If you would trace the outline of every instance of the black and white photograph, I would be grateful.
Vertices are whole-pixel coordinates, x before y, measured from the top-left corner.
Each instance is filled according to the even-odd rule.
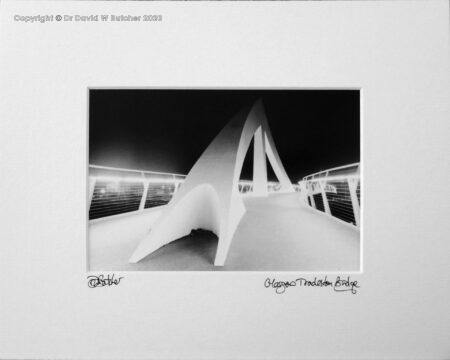
[[[160,360],[304,360],[374,359],[450,360],[450,221],[450,168],[448,164],[450,124],[450,5],[448,0],[137,1],[55,0],[0,0],[0,359]]]
[[[360,95],[359,89],[313,90],[125,89],[90,89],[89,96],[89,234],[88,242],[89,270],[194,270],[346,271],[360,271],[361,228]]]

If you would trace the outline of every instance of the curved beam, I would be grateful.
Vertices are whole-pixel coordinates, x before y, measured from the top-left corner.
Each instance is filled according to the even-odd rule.
[[[224,265],[232,238],[239,223],[246,210],[238,190],[238,184],[244,160],[252,139],[256,132],[258,137],[258,156],[261,157],[261,148],[267,153],[269,160],[285,190],[293,189],[285,172],[275,148],[268,126],[261,100],[259,100],[250,108],[245,108],[236,115],[230,121],[215,138],[197,161],[187,176],[183,184],[173,197],[169,204],[153,227],[151,232],[143,239],[131,257],[129,262],[137,262],[160,247],[181,237],[188,235],[192,229],[201,228],[213,231],[219,237],[217,250],[214,264],[220,266]],[[258,166],[254,180],[258,182],[263,195],[267,195],[267,174],[265,168],[265,177],[259,178],[263,171],[259,168],[262,162],[258,159]],[[265,185],[266,191],[262,191]]]
[[[152,229],[145,239],[137,247],[129,261],[134,264],[161,247],[172,241],[188,235],[192,229],[203,229],[212,231],[216,234],[220,234],[220,223],[219,200],[216,192],[212,186],[207,184],[202,184],[193,189],[175,204],[169,204],[164,213],[155,222]]]

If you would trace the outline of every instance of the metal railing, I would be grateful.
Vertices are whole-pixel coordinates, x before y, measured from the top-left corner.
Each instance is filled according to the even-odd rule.
[[[147,209],[159,207],[167,204],[185,180],[185,175],[169,173],[145,171],[101,166],[95,165],[89,165],[89,220],[92,220],[125,213],[139,211]],[[242,180],[239,183],[239,191],[244,194],[253,192],[253,185],[252,181]],[[268,192],[277,192],[280,188],[279,182],[268,182]],[[298,186],[294,186],[298,192],[300,190]]]
[[[240,192],[244,194],[253,192],[253,181],[247,180],[240,180],[239,183],[239,192]],[[281,190],[281,185],[279,182],[269,181],[268,182],[267,188],[269,193],[273,193]],[[296,191],[300,191],[300,187],[297,185],[293,184],[293,186]]]
[[[361,200],[360,167],[360,163],[355,163],[348,165],[334,168],[312,174],[305,177],[298,183],[300,187],[303,200],[312,207],[327,214],[359,227],[360,225],[360,204]]]
[[[185,175],[145,171],[89,165],[89,219],[91,220],[124,213],[152,208],[164,205],[168,203],[181,184],[185,180]]]

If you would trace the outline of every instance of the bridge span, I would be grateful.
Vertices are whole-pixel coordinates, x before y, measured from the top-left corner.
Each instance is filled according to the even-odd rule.
[[[275,271],[360,271],[360,232],[359,228],[312,207],[302,200],[302,193],[278,193],[274,192],[267,197],[255,197],[250,194],[242,195],[247,212],[238,225],[225,267],[214,267],[214,258],[217,246],[217,238],[212,232],[194,231],[189,235],[164,246],[137,263],[128,263],[129,256],[165,207],[161,206],[91,221],[90,226],[90,238],[88,243],[89,263],[89,270],[94,271],[184,270],[193,271],[201,270],[228,271],[238,270]]]

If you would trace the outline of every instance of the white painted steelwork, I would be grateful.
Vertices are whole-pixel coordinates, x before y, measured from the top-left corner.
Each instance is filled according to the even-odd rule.
[[[183,185],[175,195],[153,226],[150,233],[144,237],[131,257],[130,262],[134,263],[138,262],[151,253],[169,243],[189,234],[191,230],[199,228],[212,231],[218,236],[218,244],[214,264],[222,267],[225,263],[230,245],[237,227],[246,210],[238,190],[239,180],[244,160],[252,139],[255,137],[253,187],[254,194],[258,196],[267,196],[268,190],[266,160],[266,155],[281,186],[281,191],[288,192],[294,192],[294,188],[285,171],[277,151],[269,128],[262,101],[258,100],[251,108],[245,108],[234,116],[210,144],[197,161],[188,174]]]
[[[133,211],[135,212],[146,210],[150,208],[145,200],[153,198],[151,192],[159,185],[164,185],[173,186],[173,194],[169,197],[171,198],[177,191],[184,181],[185,175],[178,174],[147,171],[132,169],[127,169],[93,165],[89,165],[90,172],[89,179],[89,190],[88,207],[90,211],[95,190],[99,193],[98,184],[102,182],[111,185],[117,185],[121,183],[135,183],[142,184],[143,190],[139,198],[139,205],[132,211],[127,207],[123,207],[121,212],[112,214],[105,212],[94,219],[106,218],[113,215],[117,215]],[[238,189],[241,194],[253,194],[253,181],[249,180],[239,180]],[[267,189],[268,193],[272,193],[280,191],[281,187],[279,182],[267,181]],[[106,206],[113,208],[118,205],[113,203],[108,199],[104,201]],[[300,192],[300,186],[293,184],[295,190]],[[92,174],[92,170],[98,171],[98,174]],[[108,172],[112,172],[115,174],[104,174]],[[124,202],[129,199],[124,198]],[[160,177],[165,175],[166,178]]]
[[[354,163],[347,165],[333,168],[322,171],[306,176],[299,183],[301,194],[301,198],[312,207],[334,217],[353,224],[360,228],[360,163]]]

